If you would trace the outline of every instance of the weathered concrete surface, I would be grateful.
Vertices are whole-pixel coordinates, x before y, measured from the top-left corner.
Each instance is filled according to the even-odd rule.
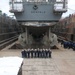
[[[24,59],[24,63],[22,68],[23,70],[23,75],[75,75],[75,51],[74,51],[71,49],[66,49],[62,48],[59,44],[58,47],[61,49],[53,50],[52,53],[52,58],[47,58],[49,59],[45,58],[47,59],[41,58],[43,59],[40,58]],[[14,49],[16,50],[12,49],[13,50],[9,49],[8,48],[8,47],[0,51],[0,57],[7,56],[17,56],[21,57],[21,49]]]

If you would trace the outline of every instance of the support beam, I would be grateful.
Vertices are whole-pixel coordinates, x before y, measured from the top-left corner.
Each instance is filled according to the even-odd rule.
[[[25,28],[26,32],[26,42],[28,45],[28,32],[27,27]]]
[[[51,28],[49,26],[49,41],[50,39],[51,34],[50,36],[51,33]]]

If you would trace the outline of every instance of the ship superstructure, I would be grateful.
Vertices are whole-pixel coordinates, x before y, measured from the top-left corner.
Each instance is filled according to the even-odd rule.
[[[23,33],[19,36],[19,40],[21,44],[23,47],[27,45],[26,44],[30,45],[36,42],[36,43],[39,42],[43,44],[49,46],[47,45],[51,46],[54,46],[56,44],[56,40],[57,38],[55,34],[53,34],[50,32],[51,28],[50,22],[55,22],[59,21],[59,20],[61,17],[63,13],[67,11],[67,0],[10,0],[9,5],[10,3],[10,12],[15,14],[17,20],[22,27]],[[47,24],[48,23],[50,24]]]

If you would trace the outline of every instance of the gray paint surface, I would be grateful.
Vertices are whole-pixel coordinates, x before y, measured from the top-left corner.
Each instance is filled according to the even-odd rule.
[[[44,4],[40,3],[36,4],[37,3],[28,3],[24,2],[23,5],[24,11],[20,13],[15,13],[15,15],[18,21],[56,21],[60,19],[62,14],[55,14],[53,11],[53,7],[54,9],[53,4],[43,3]],[[35,5],[38,7],[36,10],[33,8]]]

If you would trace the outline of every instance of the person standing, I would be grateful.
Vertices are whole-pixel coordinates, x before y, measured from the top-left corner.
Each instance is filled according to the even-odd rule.
[[[44,48],[43,47],[42,56],[44,59],[45,57],[45,52],[46,52]]]
[[[24,55],[24,50],[22,50],[21,55],[22,53],[22,58],[26,57]]]
[[[49,58],[51,58],[52,51],[51,51],[49,47]]]
[[[39,53],[40,55],[39,47],[37,50],[37,56],[39,59]]]
[[[28,58],[30,58],[30,49],[28,49]]]
[[[34,49],[34,57],[37,58],[37,49]]]
[[[34,49],[31,49],[31,58],[33,58],[34,54]]]
[[[35,54],[36,58],[38,58],[38,50],[37,48]]]
[[[26,58],[28,58],[28,53],[27,49],[25,49],[26,55],[25,54]]]
[[[46,49],[46,54],[45,58],[48,58],[48,49]]]
[[[40,49],[40,58],[42,58],[42,49]]]
[[[24,51],[24,57],[27,58],[26,49]]]

